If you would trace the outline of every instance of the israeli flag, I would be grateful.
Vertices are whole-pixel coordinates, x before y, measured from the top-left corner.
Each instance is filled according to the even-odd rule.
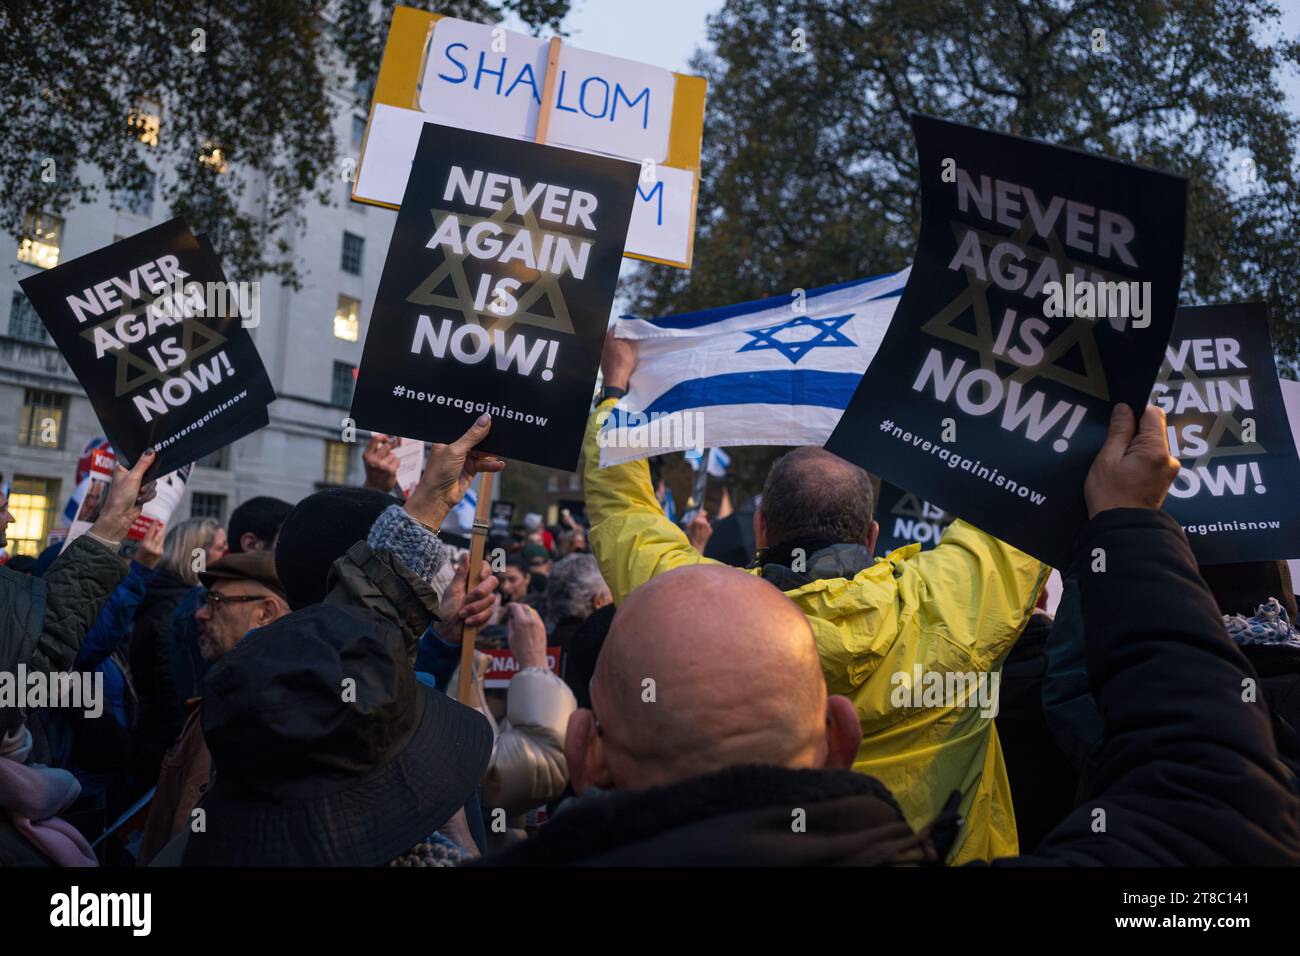
[[[907,270],[698,312],[653,319],[624,316],[615,323],[615,336],[639,342],[639,359],[628,394],[616,405],[599,437],[601,467],[674,451],[750,445],[822,445],[828,439],[880,345],[911,271]]]
[[[477,492],[475,487],[470,487],[466,492],[463,498],[455,507],[443,525],[444,529],[468,536],[472,534],[477,504]]]
[[[708,449],[707,473],[711,476],[721,478],[725,476],[730,464],[730,456],[720,448]],[[699,471],[705,456],[704,451],[699,449],[692,449],[685,452],[684,457],[694,471]]]

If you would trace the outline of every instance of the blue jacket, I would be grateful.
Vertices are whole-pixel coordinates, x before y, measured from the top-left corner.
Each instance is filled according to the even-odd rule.
[[[84,670],[98,670],[104,674],[105,713],[112,714],[123,727],[128,727],[126,708],[127,683],[125,675],[113,658],[113,654],[131,632],[137,609],[157,571],[132,560],[126,577],[108,599],[83,641],[77,659],[77,667]]]

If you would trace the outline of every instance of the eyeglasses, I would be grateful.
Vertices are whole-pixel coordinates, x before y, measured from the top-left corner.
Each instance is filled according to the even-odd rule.
[[[209,606],[215,611],[224,605],[254,601],[266,600],[268,595],[231,596],[206,591],[199,599],[199,608]]]

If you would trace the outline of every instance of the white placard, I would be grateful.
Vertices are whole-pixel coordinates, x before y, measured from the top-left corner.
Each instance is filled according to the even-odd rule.
[[[561,46],[554,100],[547,133],[547,143],[633,160],[641,164],[647,160],[661,164],[667,157],[670,138],[675,77],[667,70],[627,59]]]
[[[532,139],[536,133],[549,47],[549,41],[484,25],[445,17],[436,21],[419,95],[419,107],[431,121],[493,134]]]
[[[685,261],[689,251],[694,203],[695,175],[691,171],[662,166],[655,168],[655,182],[639,180],[628,233],[626,252],[673,261]]]
[[[399,438],[393,450],[398,458],[397,483],[404,495],[409,496],[422,475],[425,462],[425,442],[409,438]]]

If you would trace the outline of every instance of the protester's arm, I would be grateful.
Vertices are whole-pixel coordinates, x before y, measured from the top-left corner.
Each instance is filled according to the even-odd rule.
[[[584,445],[584,487],[589,524],[588,542],[617,605],[639,585],[670,569],[707,561],[690,543],[684,532],[668,520],[654,494],[646,460],[600,468],[598,435],[616,400],[612,398],[600,403],[589,419]],[[607,335],[602,365],[606,385],[626,388],[636,361],[635,344],[614,338],[612,332]]]
[[[70,544],[49,567],[44,577],[47,587],[47,611],[41,636],[32,654],[31,666],[36,670],[63,671],[73,666],[85,635],[107,600],[127,573],[127,565],[117,555],[117,549],[146,502],[155,495],[154,482],[142,483],[143,475],[156,457],[151,449],[146,451],[130,470],[117,465],[99,517],[88,531]]]
[[[1090,680],[1104,720],[1104,737],[1087,799],[1023,862],[1130,865],[1272,865],[1300,863],[1300,807],[1294,775],[1279,761],[1268,709],[1250,664],[1228,637],[1214,599],[1198,574],[1195,559],[1177,521],[1157,510],[1178,465],[1169,455],[1163,413],[1149,407],[1135,438],[1132,412],[1117,410],[1110,434],[1085,486],[1091,520],[1079,542],[1079,566]]]
[[[918,580],[917,604],[923,617],[922,630],[928,634],[942,634],[946,640],[956,643],[980,668],[991,668],[1010,649],[1027,624],[1051,569],[1040,561],[958,519],[951,524],[936,547],[907,560]],[[930,596],[947,596],[945,600],[933,600]]]
[[[122,641],[131,631],[137,610],[150,583],[156,575],[155,569],[144,565],[137,561],[132,561],[127,575],[113,592],[83,640],[76,662],[79,668],[95,669],[114,652]]]
[[[402,628],[413,661],[422,635],[432,623],[452,611],[451,621],[465,620],[461,607],[449,608],[430,582],[446,560],[446,552],[436,534],[442,522],[461,499],[477,474],[500,471],[505,464],[499,459],[474,450],[474,446],[488,434],[491,416],[483,415],[456,443],[432,445],[423,477],[406,504],[389,506],[375,522],[366,541],[357,542],[331,569],[326,602],[362,606],[377,610]],[[497,579],[488,576],[480,583],[494,590]],[[476,604],[471,613],[477,618],[487,619]]]
[[[509,644],[520,670],[511,679],[507,695],[507,728],[498,737],[484,784],[484,804],[491,808],[502,807],[509,818],[560,796],[568,782],[568,771],[563,749],[568,720],[577,707],[576,698],[566,684],[547,667],[545,629],[535,610],[525,605],[513,604],[510,611]]]

